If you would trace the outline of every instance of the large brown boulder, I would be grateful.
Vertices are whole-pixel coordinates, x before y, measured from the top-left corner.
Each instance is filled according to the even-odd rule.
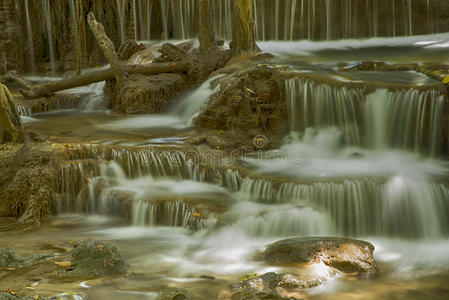
[[[318,237],[316,238],[313,237],[309,238],[293,238],[279,241],[269,245],[267,247],[263,254],[263,260],[269,263],[276,264],[294,264],[320,261],[329,266],[346,273],[358,272],[363,273],[371,273],[376,271],[376,265],[373,256],[374,246],[367,242],[353,239],[328,237],[324,238]]]

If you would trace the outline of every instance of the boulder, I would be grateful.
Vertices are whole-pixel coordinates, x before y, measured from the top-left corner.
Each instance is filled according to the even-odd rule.
[[[273,272],[269,272],[262,275],[247,279],[232,285],[232,293],[231,298],[232,300],[261,299],[295,299],[299,289],[309,288],[314,287],[326,281],[325,276],[315,276],[315,278],[304,274],[290,274],[292,273],[277,274]]]
[[[318,262],[320,261],[329,266],[346,273],[358,272],[361,273],[372,273],[376,271],[376,265],[373,256],[374,246],[367,242],[358,240],[343,238],[292,238],[283,240],[268,245],[262,256],[264,261],[274,264],[293,264],[313,262]]]
[[[128,269],[127,263],[123,260],[115,246],[108,242],[101,242],[89,239],[78,244],[74,244],[74,249],[72,253],[72,258],[71,262],[74,268],[69,274],[77,275],[100,276],[104,275],[125,274]]]

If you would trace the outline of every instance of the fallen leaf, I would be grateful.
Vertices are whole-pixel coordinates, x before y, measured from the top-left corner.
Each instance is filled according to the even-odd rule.
[[[448,84],[449,82],[449,76],[445,76],[442,82],[444,83],[442,84]]]
[[[60,267],[65,268],[71,267],[72,265],[70,261],[66,261],[64,262],[56,262],[54,263]]]

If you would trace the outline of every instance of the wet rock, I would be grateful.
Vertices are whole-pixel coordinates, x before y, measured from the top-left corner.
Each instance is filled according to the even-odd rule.
[[[312,279],[302,275],[297,275],[288,273],[282,274],[277,274],[273,272],[269,272],[260,276],[248,279],[232,285],[232,294],[231,299],[234,300],[259,299],[297,299],[297,290],[300,289],[313,287],[325,281],[323,278]],[[295,297],[291,297],[294,293]]]
[[[220,90],[215,94],[211,96],[205,107],[200,113],[196,121],[196,125],[200,127],[228,131],[236,130],[246,132],[253,130],[264,132],[266,134],[274,133],[281,134],[286,134],[288,130],[287,125],[287,106],[282,96],[283,90],[283,82],[279,70],[265,65],[254,65],[244,68],[238,65],[236,69],[228,68],[232,73],[216,81],[220,86]]]
[[[49,300],[52,298],[39,296],[37,298],[34,296],[17,297],[17,296],[10,293],[2,292],[0,292],[0,300],[33,300],[37,299],[42,300]]]
[[[75,267],[73,271],[70,271],[70,274],[77,275],[99,276],[104,275],[125,274],[128,269],[127,263],[123,260],[115,246],[108,242],[101,242],[89,239],[73,246],[75,247],[72,253],[72,265]]]
[[[12,268],[16,268],[22,265],[24,261],[24,258],[14,253],[13,249],[9,248],[1,248],[0,251],[0,267]]]
[[[254,278],[248,279],[233,285],[232,288],[233,292],[231,298],[233,300],[260,299],[289,299],[284,297],[277,293],[276,288],[280,280],[280,275],[272,272]]]
[[[174,300],[192,300],[193,298],[184,290],[179,290],[169,299]]]
[[[0,267],[5,268],[19,268],[28,265],[30,265],[43,259],[50,256],[51,255],[34,255],[27,257],[23,257],[19,255],[18,255],[10,248],[0,248]]]
[[[373,256],[374,246],[370,243],[358,240],[342,238],[293,238],[284,240],[268,245],[263,255],[265,261],[269,263],[280,264],[292,264],[314,262],[322,262],[327,265],[335,268],[343,272],[349,273],[353,272],[368,273],[376,272],[376,266]]]

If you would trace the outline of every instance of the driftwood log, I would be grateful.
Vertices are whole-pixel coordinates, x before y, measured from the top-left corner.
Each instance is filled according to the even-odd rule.
[[[114,74],[119,90],[124,87],[125,84],[128,79],[128,75],[124,71],[120,65],[118,56],[115,50],[114,44],[109,38],[106,34],[103,26],[101,23],[97,22],[93,13],[89,11],[87,18],[90,28],[98,43],[109,63]]]
[[[10,73],[6,76],[3,77],[4,79],[13,80],[19,83],[23,88],[20,92],[28,99],[33,99],[45,96],[60,91],[90,84],[115,78],[114,71],[110,68],[107,69],[95,71],[76,77],[64,79],[57,81],[50,82],[34,85],[27,85],[25,80],[16,74]],[[152,63],[154,64],[142,65],[123,65],[122,67],[123,71],[129,74],[137,74],[152,75],[162,73],[183,73],[186,69],[186,65],[179,63]]]

